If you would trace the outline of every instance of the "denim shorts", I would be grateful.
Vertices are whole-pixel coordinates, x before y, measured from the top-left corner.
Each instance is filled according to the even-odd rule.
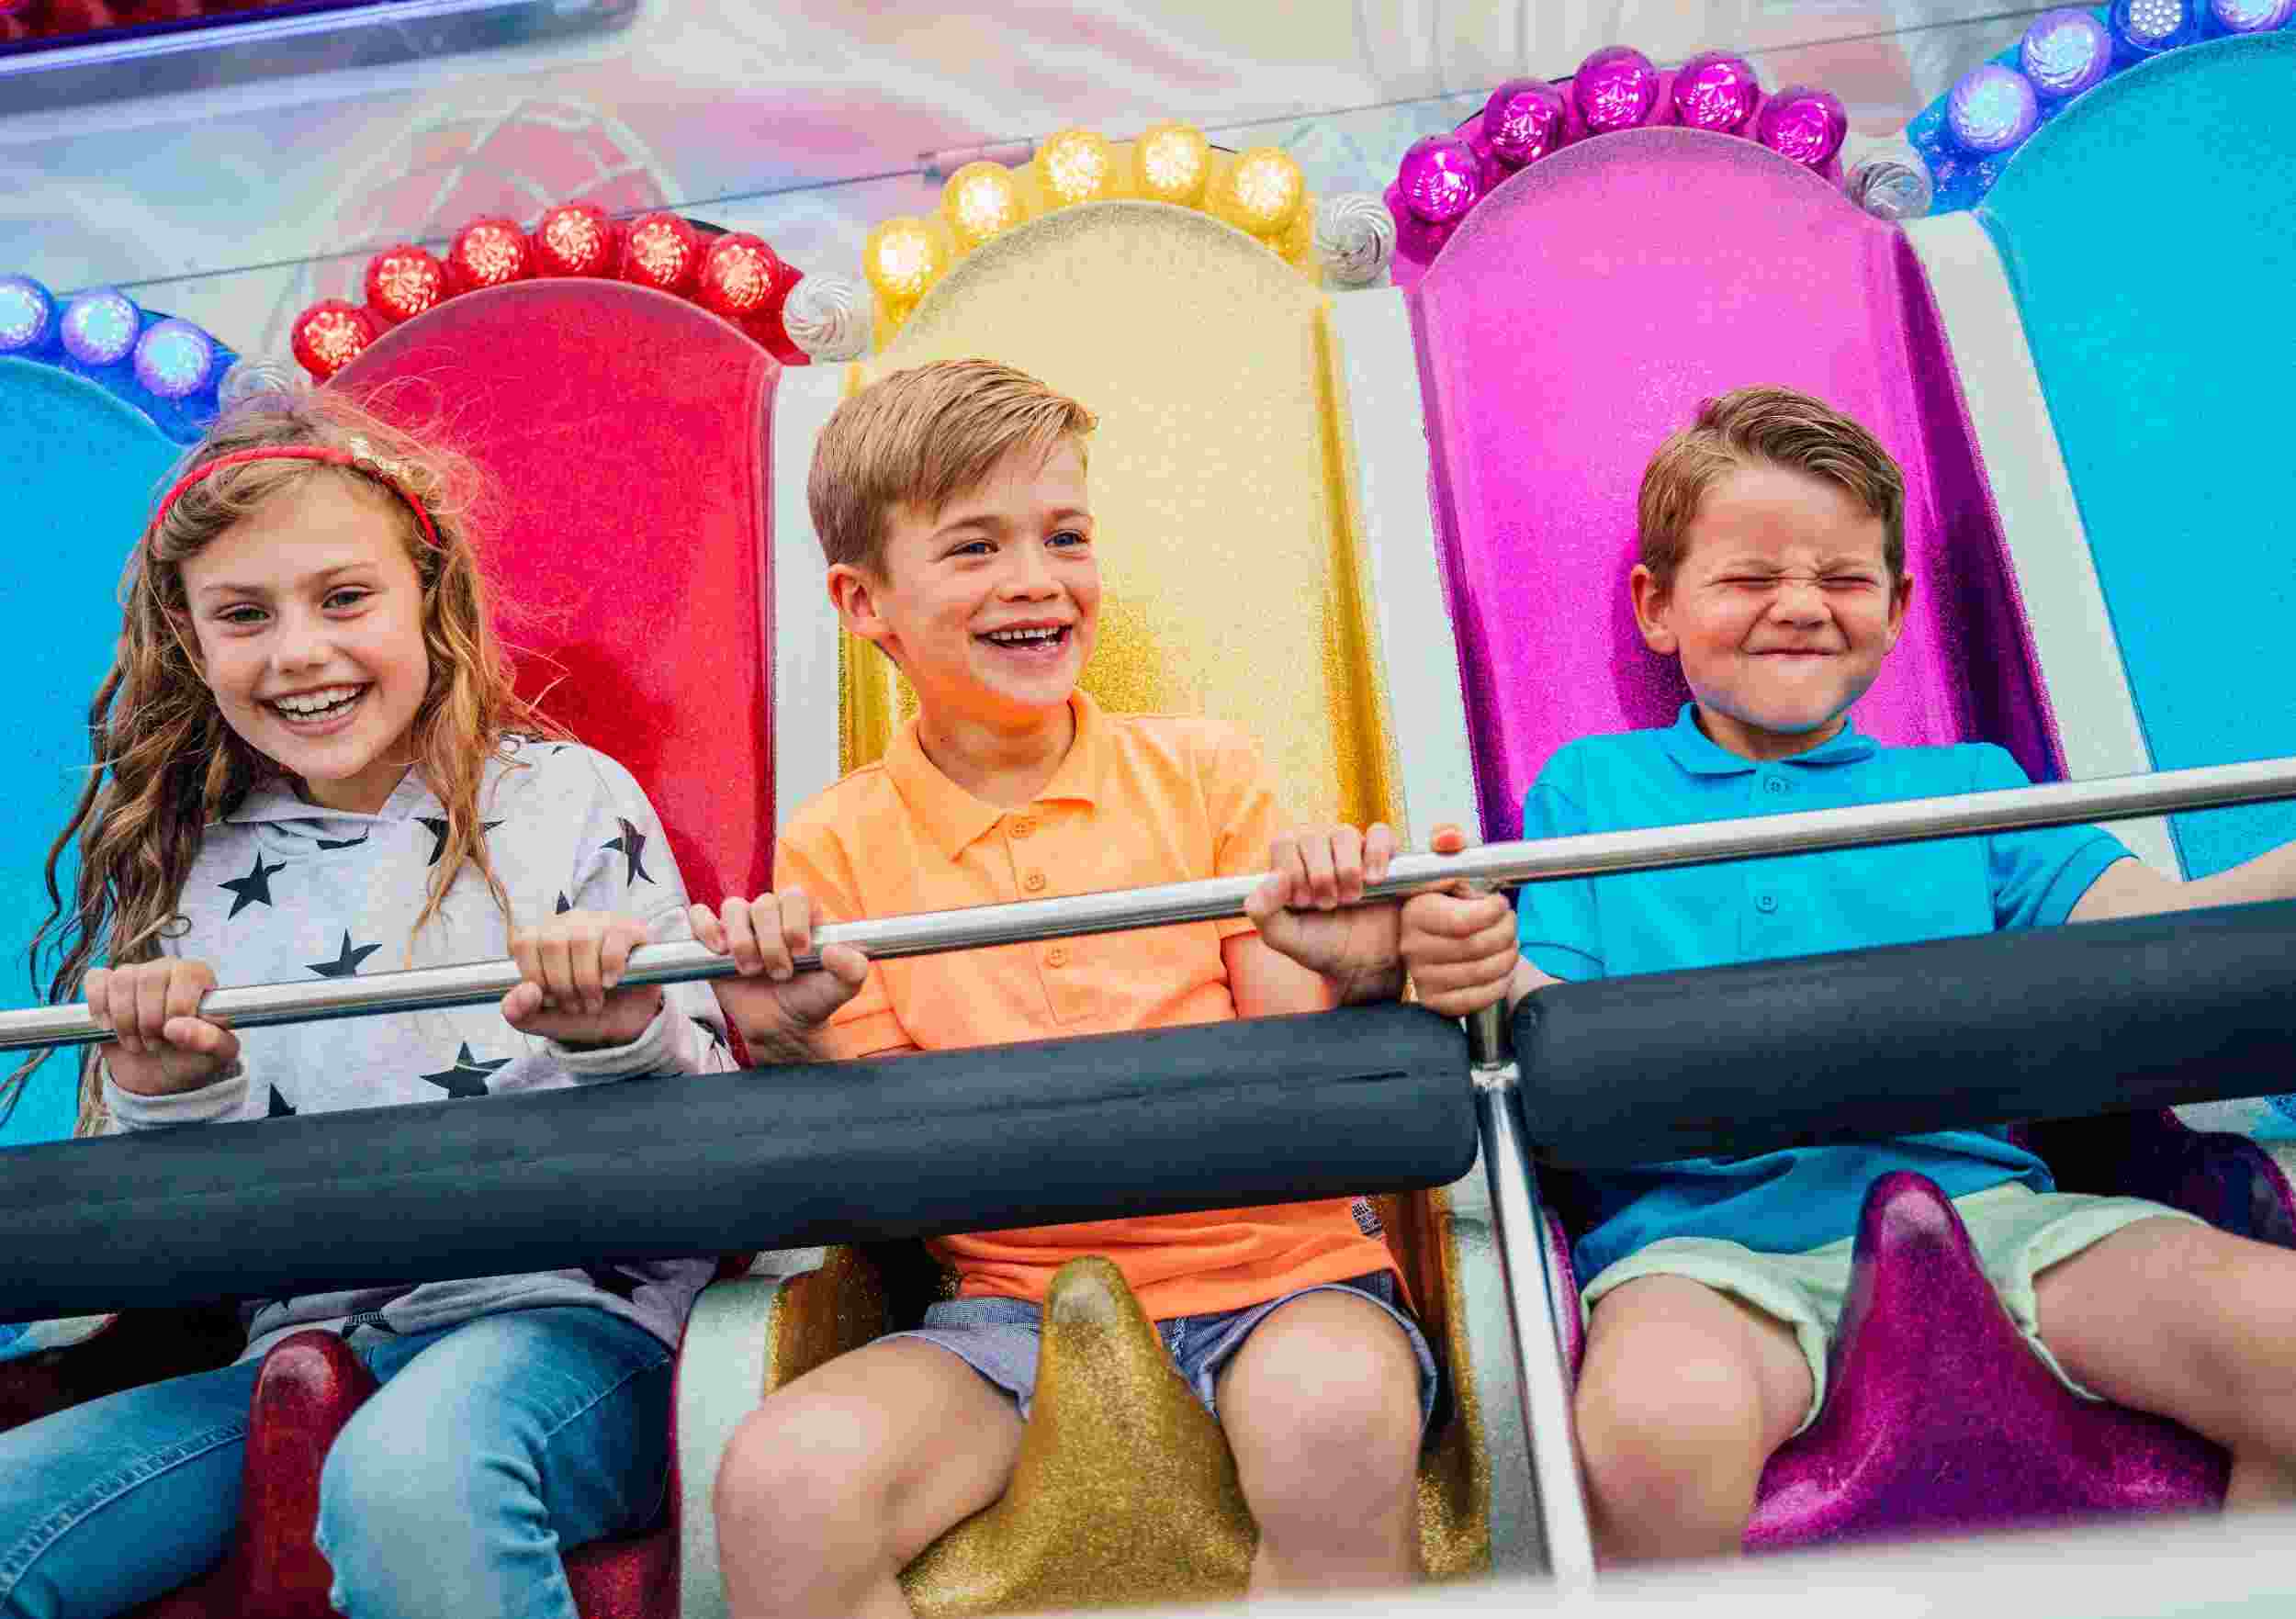
[[[1154,1324],[1180,1374],[1208,1411],[1217,1417],[1217,1377],[1257,1326],[1282,1305],[1311,1293],[1328,1290],[1356,1294],[1370,1300],[1398,1323],[1408,1340],[1418,1366],[1423,1433],[1435,1413],[1439,1375],[1432,1349],[1414,1319],[1399,1305],[1392,1273],[1382,1272],[1303,1288],[1242,1310],[1176,1317]],[[1015,1400],[1024,1419],[1030,1411],[1038,1368],[1041,1313],[1039,1305],[1004,1297],[973,1297],[931,1305],[918,1328],[887,1334],[886,1339],[913,1338],[929,1342],[961,1358],[979,1375]]]

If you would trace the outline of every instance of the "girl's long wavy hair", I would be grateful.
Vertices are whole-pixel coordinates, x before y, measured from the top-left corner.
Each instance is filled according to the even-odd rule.
[[[487,853],[478,804],[487,764],[513,736],[564,736],[513,691],[512,665],[496,633],[473,531],[485,488],[475,464],[330,393],[264,397],[224,417],[169,475],[170,483],[235,451],[311,445],[343,451],[390,475],[302,459],[262,460],[224,468],[187,488],[136,547],[121,583],[123,619],[114,659],[87,712],[93,765],[72,819],[51,846],[44,870],[52,909],[33,939],[28,961],[37,995],[43,951],[56,961],[44,995],[51,1005],[77,999],[90,966],[149,961],[180,920],[177,905],[208,826],[235,811],[255,786],[287,775],[228,725],[204,680],[187,613],[181,565],[273,498],[312,478],[333,478],[422,502],[439,541],[427,544],[404,500],[388,495],[420,580],[429,684],[406,736],[408,758],[445,809],[447,831],[414,932],[431,922],[464,867],[475,869],[507,919],[510,901]],[[100,1068],[90,1048],[81,1060],[78,1134],[96,1133],[103,1126]],[[39,1056],[0,1081],[0,1119],[6,1118]],[[66,907],[58,875],[67,850],[76,838],[80,859],[72,903]]]

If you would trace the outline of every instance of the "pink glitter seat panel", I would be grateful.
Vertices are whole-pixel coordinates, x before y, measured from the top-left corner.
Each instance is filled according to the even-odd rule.
[[[1831,1359],[1832,1389],[1819,1420],[1770,1459],[1744,1544],[1753,1551],[1870,1537],[1972,1531],[2006,1523],[2065,1522],[2108,1513],[2203,1509],[2222,1501],[2229,1466],[2225,1452],[2172,1422],[2118,1406],[2086,1402],[2067,1390],[2030,1349],[1986,1281],[1960,1218],[1932,1181],[1907,1172],[1881,1176],[1869,1191],[1860,1221],[1853,1280]]]
[[[1865,216],[1822,179],[1750,142],[1681,129],[1623,131],[1565,149],[1513,176],[1475,210],[1410,295],[1434,452],[1434,501],[1461,659],[1483,828],[1491,838],[1517,837],[1522,796],[1554,748],[1576,736],[1667,724],[1686,694],[1672,665],[1646,651],[1635,631],[1625,587],[1635,547],[1635,499],[1643,465],[1666,433],[1687,422],[1701,399],[1751,383],[1781,384],[1818,394],[1870,425],[1908,470],[1907,556],[1917,584],[1907,636],[1854,715],[1870,733],[1893,745],[1988,739],[2006,746],[2036,780],[2062,775],[2059,751],[1993,509],[1925,278],[1896,229]]]

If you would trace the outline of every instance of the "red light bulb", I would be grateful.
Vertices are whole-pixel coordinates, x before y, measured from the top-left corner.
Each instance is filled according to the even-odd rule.
[[[631,222],[625,233],[621,278],[664,292],[683,293],[692,287],[702,258],[699,234],[688,221],[670,212],[655,212]]]
[[[366,305],[370,315],[385,324],[395,324],[422,313],[448,297],[446,268],[435,255],[411,242],[388,248],[370,260],[365,276]]]
[[[786,290],[787,272],[767,243],[753,234],[738,231],[716,238],[709,246],[702,260],[696,302],[738,324],[752,317],[778,309]]]
[[[503,285],[527,278],[532,275],[532,254],[525,237],[513,221],[501,218],[478,219],[466,226],[454,239],[445,262],[449,286],[455,293]]]
[[[315,380],[323,382],[338,372],[375,340],[377,334],[375,322],[365,309],[338,299],[327,299],[312,304],[298,317],[292,329],[291,346],[295,358]]]
[[[544,275],[611,276],[618,268],[621,243],[613,222],[602,208],[586,202],[556,206],[544,212],[531,238],[536,273]]]

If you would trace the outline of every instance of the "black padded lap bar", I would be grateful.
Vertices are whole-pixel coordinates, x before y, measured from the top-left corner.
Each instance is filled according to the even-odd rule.
[[[1468,1172],[1477,1146],[1464,1039],[1458,1026],[1416,1007],[1393,1006],[889,1059],[633,1081],[569,1090],[215,1125],[0,1151],[0,1321],[668,1256],[880,1239],[1289,1201],[1445,1184]],[[357,1061],[357,1024],[343,1024],[343,1060]]]
[[[1542,987],[1518,1007],[1514,1028],[1529,1141],[1540,1161],[1582,1169],[1705,1155],[1744,1154],[1804,1143],[2122,1111],[2285,1092],[2296,1082],[2296,904],[2282,903],[1987,936],[1719,969],[1653,974]]]

